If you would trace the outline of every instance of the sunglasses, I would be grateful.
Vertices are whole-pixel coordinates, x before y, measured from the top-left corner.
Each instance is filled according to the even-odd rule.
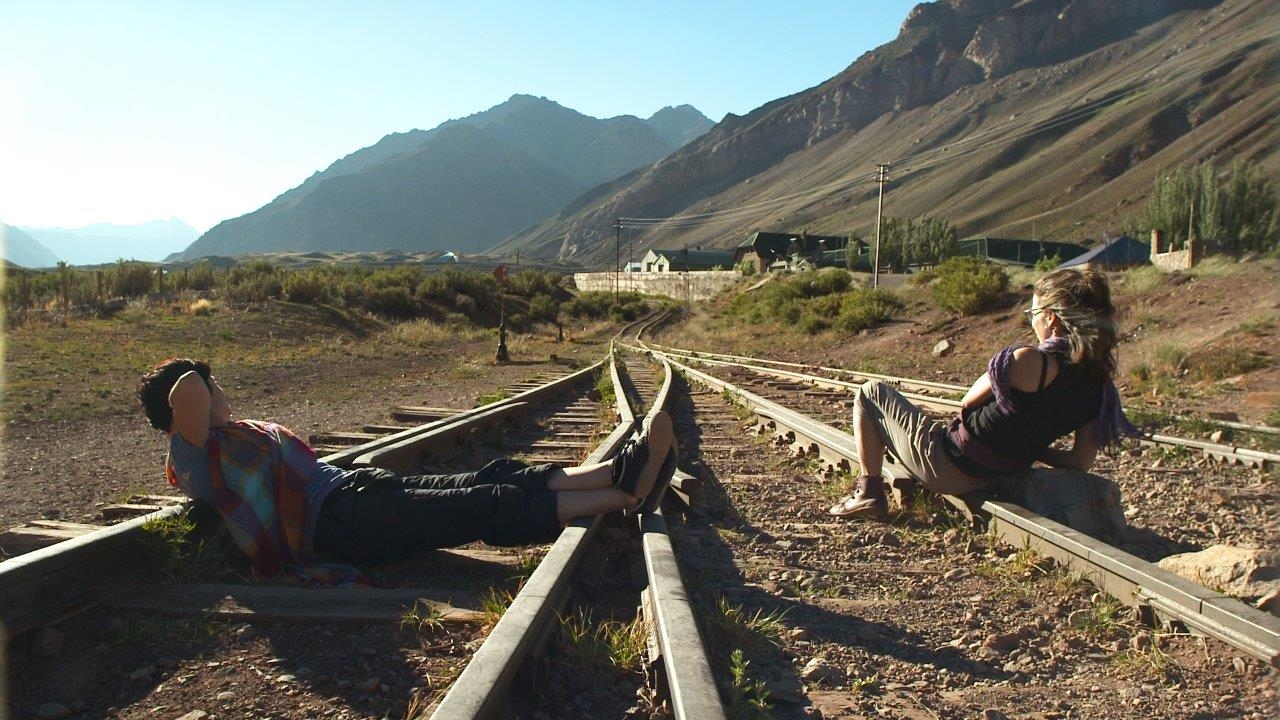
[[[1022,311],[1029,323],[1037,314],[1054,309],[1049,307],[1040,307],[1042,308],[1026,309]]]

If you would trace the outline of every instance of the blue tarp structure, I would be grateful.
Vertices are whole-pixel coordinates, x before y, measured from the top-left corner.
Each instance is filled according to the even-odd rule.
[[[1150,246],[1127,235],[1123,235],[1062,263],[1058,267],[1083,266],[1087,264],[1103,268],[1123,268],[1148,263],[1150,259]]]

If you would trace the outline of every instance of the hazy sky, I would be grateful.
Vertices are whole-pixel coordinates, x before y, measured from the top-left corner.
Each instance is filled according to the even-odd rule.
[[[845,68],[859,55],[893,38],[914,2],[887,0],[724,2],[554,2],[236,2],[0,1],[0,220],[11,225],[76,227],[98,222],[130,224],[176,216],[203,231],[222,220],[254,210],[345,154],[374,143],[387,133],[422,128],[491,107],[515,93],[541,95],[596,118],[627,114],[646,117],[665,105],[692,104],[715,121],[818,84]]]

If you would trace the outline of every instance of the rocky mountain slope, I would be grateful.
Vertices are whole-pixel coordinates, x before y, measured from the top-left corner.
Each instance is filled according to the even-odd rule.
[[[255,212],[218,224],[174,259],[275,250],[479,250],[494,244],[519,228],[558,212],[569,200],[593,186],[655,161],[711,127],[711,122],[692,107],[664,108],[646,121],[629,115],[597,120],[542,98],[516,94],[508,101],[483,112],[447,122],[433,129],[388,135],[378,143],[344,157]]]
[[[0,223],[0,258],[15,265],[28,268],[39,268],[55,266],[59,260],[50,250],[42,245],[28,234],[17,228]]]
[[[770,103],[743,117],[729,116],[702,137],[652,165],[585,193],[557,216],[521,232],[493,250],[575,259],[587,265],[612,265],[614,218],[679,218],[661,227],[627,229],[637,247],[733,247],[754,229],[874,234],[876,163],[892,163],[884,213],[897,216],[946,215],[962,234],[986,234],[1080,241],[1120,230],[1161,170],[1211,157],[1227,165],[1233,159],[1259,159],[1274,178],[1279,175],[1280,95],[1274,91],[1280,52],[1275,30],[1278,2],[1161,0],[944,0],[917,6],[905,20],[897,39],[860,57],[845,71],[816,87]]]

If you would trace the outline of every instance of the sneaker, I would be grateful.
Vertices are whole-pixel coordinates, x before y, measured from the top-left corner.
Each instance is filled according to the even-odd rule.
[[[882,518],[887,515],[888,503],[884,488],[884,482],[882,476],[872,476],[862,475],[857,478],[854,494],[845,498],[828,510],[830,514],[839,517],[869,517]]]

